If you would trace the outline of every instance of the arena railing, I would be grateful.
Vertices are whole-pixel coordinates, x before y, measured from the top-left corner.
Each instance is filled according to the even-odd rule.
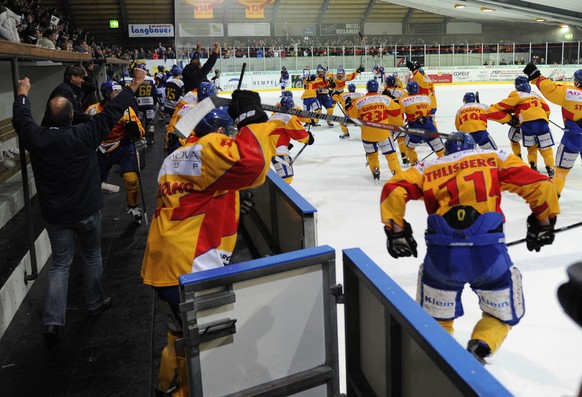
[[[242,63],[246,62],[248,71],[260,71],[279,70],[284,66],[289,70],[302,70],[307,67],[313,70],[320,64],[334,69],[341,65],[348,71],[362,65],[368,70],[376,65],[387,67],[405,66],[404,59],[411,59],[427,67],[477,67],[482,66],[526,64],[531,61],[541,65],[562,64],[580,64],[581,48],[580,41],[570,42],[562,42],[496,43],[465,44],[358,46],[300,46],[250,47],[234,47],[221,50],[220,58],[217,62],[215,68],[220,69],[223,73],[240,71]],[[177,53],[182,55],[178,60],[187,60],[192,53],[192,49],[188,47],[178,48]],[[213,49],[207,48],[206,55]]]

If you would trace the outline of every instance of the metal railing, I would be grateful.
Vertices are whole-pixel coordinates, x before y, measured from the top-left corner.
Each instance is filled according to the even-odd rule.
[[[332,68],[336,68],[341,65],[347,70],[355,69],[362,65],[368,70],[376,65],[387,67],[405,66],[405,59],[416,61],[426,67],[466,67],[526,64],[531,61],[543,65],[581,64],[581,41],[573,42],[461,44],[416,45],[366,46],[317,46],[269,47],[246,47],[222,49],[216,67],[223,72],[235,72],[240,70],[242,64],[246,62],[248,71],[268,71],[277,70],[284,66],[289,70],[315,69],[318,64]],[[192,48],[178,48],[181,59],[188,59],[192,52]],[[208,48],[206,54],[213,50]]]

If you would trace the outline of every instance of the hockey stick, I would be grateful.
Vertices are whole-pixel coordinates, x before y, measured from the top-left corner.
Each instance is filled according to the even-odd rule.
[[[241,72],[239,78],[238,87],[237,85],[237,90],[240,90],[241,88],[242,83],[244,74],[246,69],[246,62],[242,64]]]
[[[305,149],[308,145],[306,142],[302,148],[301,148],[297,154],[290,163],[290,165],[294,165],[293,164],[299,156]],[[307,132],[310,133],[311,127],[311,125],[309,125]]]
[[[554,233],[556,233],[568,230],[574,228],[582,226],[582,222],[578,222],[573,224],[554,229]],[[511,246],[526,242],[526,238],[521,239],[517,240],[507,243],[506,246]]]
[[[549,119],[548,120],[549,122],[553,124],[557,127],[561,129],[563,132],[565,129],[556,123]]]
[[[141,199],[144,212],[144,221],[146,226],[149,225],[146,206],[143,186],[139,161],[139,153],[135,140],[133,142],[134,148],[135,160],[136,172],[139,185]]]
[[[476,91],[475,94],[476,102],[479,103],[480,103],[479,91]]]
[[[361,32],[358,32],[359,35],[361,40],[361,46],[362,48],[360,58],[360,67],[364,66],[363,65],[363,57],[365,50],[365,38],[362,34]]]

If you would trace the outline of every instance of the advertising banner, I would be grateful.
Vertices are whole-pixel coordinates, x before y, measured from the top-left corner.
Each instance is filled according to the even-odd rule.
[[[322,23],[320,26],[320,35],[357,35],[360,31],[360,23],[335,23],[331,24],[327,23]]]
[[[174,24],[128,24],[128,33],[129,37],[174,37]]]

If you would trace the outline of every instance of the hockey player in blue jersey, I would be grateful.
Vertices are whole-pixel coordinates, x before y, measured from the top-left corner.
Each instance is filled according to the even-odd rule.
[[[281,70],[281,74],[279,82],[281,90],[281,94],[288,87],[290,86],[290,76],[285,66],[282,66]]]
[[[180,99],[181,99],[184,94],[184,84],[181,78],[181,74],[182,70],[177,66],[175,66],[170,70],[171,76],[166,82],[165,95],[166,99],[163,113],[165,117],[165,121],[168,122],[172,116]]]
[[[154,140],[154,127],[153,123],[155,118],[156,110],[156,106],[158,102],[158,94],[154,78],[148,75],[140,86],[136,92],[136,98],[138,106],[138,116],[142,125],[147,126],[146,131],[147,145],[152,147]],[[139,68],[147,71],[147,66],[145,61],[140,61],[136,61],[136,66]]]

